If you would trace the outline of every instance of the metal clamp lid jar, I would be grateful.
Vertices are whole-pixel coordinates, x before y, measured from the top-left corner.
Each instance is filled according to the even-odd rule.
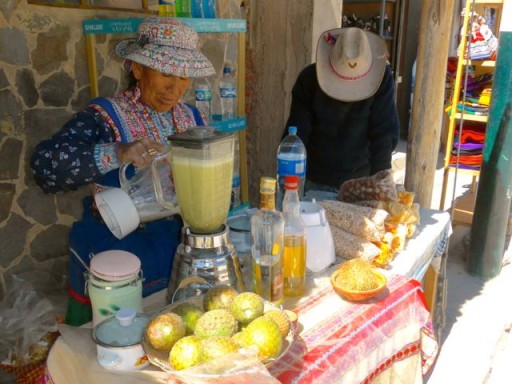
[[[90,271],[87,281],[87,290],[92,304],[93,326],[97,325],[103,320],[113,315],[122,307],[130,307],[142,312],[142,276],[140,259],[130,252],[119,250],[112,250],[99,253],[92,258],[90,264]]]

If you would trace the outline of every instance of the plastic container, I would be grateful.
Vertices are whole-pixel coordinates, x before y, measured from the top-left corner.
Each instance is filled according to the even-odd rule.
[[[283,211],[285,222],[283,271],[284,283],[284,296],[299,296],[305,294],[306,274],[307,236],[306,227],[300,213],[300,201],[297,193],[299,180],[297,176],[285,176],[285,192],[283,202]]]
[[[204,117],[205,115],[208,120],[204,123],[209,124],[212,120],[212,89],[210,81],[206,78],[198,78],[195,82],[194,90],[195,98],[195,105]]]
[[[307,152],[304,144],[301,139],[297,136],[297,127],[291,125],[288,129],[288,135],[283,139],[278,148],[277,153],[277,180],[278,184],[276,204],[279,211],[282,207],[282,200],[284,196],[284,189],[285,177],[290,175],[297,176],[299,179],[298,195],[301,200],[304,195],[304,188],[306,173]]]
[[[176,14],[177,17],[185,17],[190,18],[191,16],[191,0],[175,0],[175,4]]]
[[[300,206],[302,219],[306,227],[307,237],[306,268],[313,273],[317,273],[324,270],[335,263],[335,255],[334,244],[331,229],[326,216],[325,209],[320,205],[315,202],[301,201]]]
[[[159,16],[166,17],[176,17],[176,11],[175,0],[159,0],[159,7],[158,5]]]
[[[232,73],[232,69],[229,65],[225,65],[220,83],[220,91],[221,115],[222,120],[230,120],[236,118],[236,103],[237,97],[236,80]]]
[[[114,316],[103,321],[93,328],[92,335],[97,347],[97,359],[99,364],[105,369],[126,371],[142,369],[149,365],[149,361],[146,356],[141,343],[142,334],[149,320],[149,316],[138,312],[133,308],[122,308],[116,312]]]
[[[228,215],[231,197],[231,189],[233,174],[234,148],[234,133],[217,131],[211,127],[205,127],[201,126],[190,129],[185,132],[176,134],[169,137],[171,148],[169,155],[178,204],[184,223],[196,234],[209,234],[221,231]]]
[[[141,264],[139,258],[132,253],[120,250],[114,250],[97,253],[91,260],[90,265],[90,270],[87,281],[87,290],[91,301],[93,314],[92,324],[95,326],[104,320],[114,315],[120,308],[127,307],[133,308],[138,312],[142,312],[142,283]]]
[[[252,243],[251,247],[253,292],[276,305],[280,305],[284,302],[283,285],[283,262],[284,240],[284,217],[282,213],[275,210],[275,190],[276,180],[272,178],[262,177],[260,184],[261,208],[255,212],[251,218],[251,233]]]

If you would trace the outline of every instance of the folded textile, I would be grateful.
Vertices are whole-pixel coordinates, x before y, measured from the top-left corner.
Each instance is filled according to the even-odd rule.
[[[458,142],[454,142],[453,146],[456,148],[459,148],[459,146],[461,150],[471,151],[472,150],[482,150],[484,146],[484,144],[482,143],[472,143],[474,142],[463,143],[459,144]]]
[[[459,156],[459,164],[470,165],[480,165],[482,162],[483,157],[480,153],[479,155],[469,155]],[[451,156],[450,159],[450,164],[456,164],[457,160],[456,156]]]
[[[469,143],[467,142],[479,143],[483,144],[485,141],[485,132],[483,132],[472,130],[467,130],[463,129],[461,134],[460,137],[460,143]],[[459,134],[457,130],[455,133],[455,137],[459,137]]]

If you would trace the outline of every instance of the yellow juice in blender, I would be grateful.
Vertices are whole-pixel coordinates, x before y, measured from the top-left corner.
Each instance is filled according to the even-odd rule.
[[[194,233],[212,233],[218,231],[226,221],[229,209],[233,169],[233,156],[231,152],[230,154],[212,159],[198,159],[191,157],[172,156],[172,170],[178,204],[183,219]]]

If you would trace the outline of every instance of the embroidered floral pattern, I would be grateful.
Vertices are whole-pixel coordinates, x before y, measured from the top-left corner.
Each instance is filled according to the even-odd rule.
[[[63,128],[49,139],[38,144],[33,153],[31,163],[36,183],[47,193],[54,193],[76,189],[82,185],[98,182],[106,172],[119,167],[116,151],[116,143],[122,141],[120,137],[126,137],[125,142],[130,142],[142,137],[165,143],[168,136],[176,132],[182,132],[194,126],[203,124],[194,120],[194,113],[191,107],[182,102],[178,103],[170,112],[162,113],[157,113],[139,100],[134,89],[130,89],[115,97],[113,104],[122,123],[121,127],[115,125],[114,121],[103,108],[97,105],[92,105],[84,111],[77,113],[75,117],[65,124]]]
[[[116,47],[116,55],[141,64],[163,73],[184,77],[206,77],[216,73],[211,63],[198,49],[198,35],[191,27],[180,21],[171,18],[149,17],[139,24],[137,38],[121,41]]]

